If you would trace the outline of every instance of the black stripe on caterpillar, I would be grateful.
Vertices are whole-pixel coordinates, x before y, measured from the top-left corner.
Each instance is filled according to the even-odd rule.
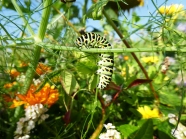
[[[114,61],[114,54],[112,53],[101,53],[103,54],[99,54],[100,59],[102,59],[96,64],[100,67],[97,71],[98,76],[99,74],[99,82],[97,86],[97,88],[102,89],[106,88],[109,83],[110,83],[113,71]],[[81,49],[82,48],[100,48],[102,49],[107,48],[112,49],[111,45],[105,38],[100,36],[99,34],[93,33],[87,33],[77,38],[75,42],[77,46]]]

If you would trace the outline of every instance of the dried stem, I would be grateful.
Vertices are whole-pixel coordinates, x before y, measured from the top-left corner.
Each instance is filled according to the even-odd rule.
[[[122,34],[118,29],[117,27],[106,12],[105,11],[104,9],[103,12],[103,13],[109,23],[113,28],[119,36],[120,38],[126,46],[127,48],[131,48],[131,47],[128,43],[124,38]],[[149,79],[149,77],[145,69],[135,54],[136,53],[131,52],[131,54],[135,60],[136,61],[143,72],[146,78]],[[149,83],[150,85],[151,91],[152,91],[154,96],[156,100],[158,100],[158,96],[154,89],[154,88],[151,82]]]

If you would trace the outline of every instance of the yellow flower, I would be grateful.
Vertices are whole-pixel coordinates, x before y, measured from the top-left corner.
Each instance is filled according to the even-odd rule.
[[[121,71],[121,75],[124,76],[126,75],[126,68],[123,68]]]
[[[159,61],[158,57],[154,56],[148,56],[150,57],[145,57],[141,58],[142,61],[146,63],[157,63]]]
[[[184,6],[181,4],[173,4],[169,6],[162,6],[160,7],[158,12],[162,14],[171,15],[179,12],[183,10]]]
[[[127,64],[127,67],[129,68],[125,68],[125,67],[121,69],[121,74],[124,78],[128,72],[129,75],[135,74],[134,73],[136,70],[134,66],[129,64]]]
[[[16,96],[21,100],[14,99],[13,102],[13,104],[9,107],[12,108],[19,106],[23,104],[25,104],[25,108],[26,107],[30,105],[40,104],[47,105],[49,106],[49,107],[57,101],[59,96],[58,90],[54,89],[54,86],[51,86],[47,83],[39,92],[35,93],[35,92],[37,89],[37,87],[33,85],[32,84],[30,88],[27,93],[27,94],[24,95],[20,94],[16,94]]]
[[[152,109],[148,106],[143,106],[145,107],[138,107],[137,111],[140,113],[141,113],[143,119],[156,118],[162,117],[161,116],[159,110],[156,108]]]

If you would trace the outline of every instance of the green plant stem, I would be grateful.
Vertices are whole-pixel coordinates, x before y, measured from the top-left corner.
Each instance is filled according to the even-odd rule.
[[[27,19],[25,19],[25,17],[22,11],[17,3],[17,1],[16,0],[12,0],[12,4],[13,4],[16,10],[19,14],[23,21],[26,27],[31,34],[32,35],[34,35],[34,32],[29,24]]]
[[[118,29],[117,27],[109,16],[105,11],[104,9],[103,12],[103,13],[107,20],[119,36],[120,38],[126,46],[127,48],[131,48],[131,47],[128,43],[124,38],[122,34]],[[136,61],[143,72],[146,78],[149,79],[149,77],[145,69],[135,54],[136,53],[131,52],[131,54],[135,60]],[[156,100],[158,100],[158,96],[154,89],[153,85],[151,84],[153,83],[149,83],[150,85],[151,90],[153,93]]]
[[[78,47],[70,46],[63,46],[52,44],[39,43],[38,45],[43,48],[45,48],[55,50],[73,51],[79,51],[91,53],[100,53],[107,52],[122,53],[127,52],[125,53],[131,52],[129,53],[134,52],[162,52],[160,51],[165,52],[186,52],[186,48],[180,49],[175,48],[171,47],[160,47],[144,48],[121,48],[105,49],[93,48],[85,49],[87,48],[81,49],[76,48]]]
[[[41,47],[40,47],[37,45],[35,45],[34,50],[33,56],[30,63],[27,71],[25,77],[26,75],[25,83],[21,91],[22,94],[25,94],[28,90],[32,82],[33,78],[35,74],[35,70],[37,66],[40,55]],[[47,26],[50,13],[51,9],[52,0],[45,0],[43,3],[43,7],[44,7],[42,15],[40,24],[38,32],[38,36],[35,36],[35,42],[36,44],[42,42],[43,39],[46,31]]]
[[[92,53],[101,53],[105,52],[122,53],[140,52],[175,52],[186,53],[186,48],[177,49],[176,47],[160,47],[142,48],[122,48],[104,49],[95,48],[85,49],[79,49],[75,46],[62,46],[54,44],[38,43],[37,45],[45,49],[57,50],[70,51],[78,51]],[[15,43],[4,45],[0,45],[0,50],[3,49],[13,48],[16,47],[18,49],[22,49],[29,50],[33,51],[33,48],[25,48],[24,44],[25,45],[32,45],[35,43],[33,42],[22,42],[20,43]]]

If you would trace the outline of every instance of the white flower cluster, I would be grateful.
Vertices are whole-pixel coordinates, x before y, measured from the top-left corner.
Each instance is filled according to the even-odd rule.
[[[112,96],[110,95],[104,94],[103,97],[105,101],[105,105],[111,102],[112,98]]]
[[[36,86],[40,84],[41,82],[41,80],[39,79],[35,79],[34,77],[33,82],[35,86]]]
[[[115,131],[115,126],[112,125],[112,123],[108,123],[106,126],[104,123],[104,125],[107,130],[105,133],[101,133],[99,137],[99,139],[121,139],[120,133],[116,130]]]
[[[180,123],[179,123],[177,127],[178,128],[172,129],[171,134],[177,139],[186,139],[186,127]],[[168,115],[169,119],[169,122],[174,125],[177,125],[178,119],[176,116],[177,115],[171,114]]]
[[[15,132],[15,136],[14,139],[26,139],[30,138],[29,133],[30,135],[30,131],[35,127],[36,121],[39,124],[49,117],[49,115],[48,114],[44,114],[44,113],[49,110],[46,108],[41,104],[37,104],[29,106],[25,109],[25,117],[19,119],[19,121],[17,123],[17,128]]]
[[[26,79],[26,77],[22,72],[20,75],[16,77],[16,80],[20,83],[24,83]]]

